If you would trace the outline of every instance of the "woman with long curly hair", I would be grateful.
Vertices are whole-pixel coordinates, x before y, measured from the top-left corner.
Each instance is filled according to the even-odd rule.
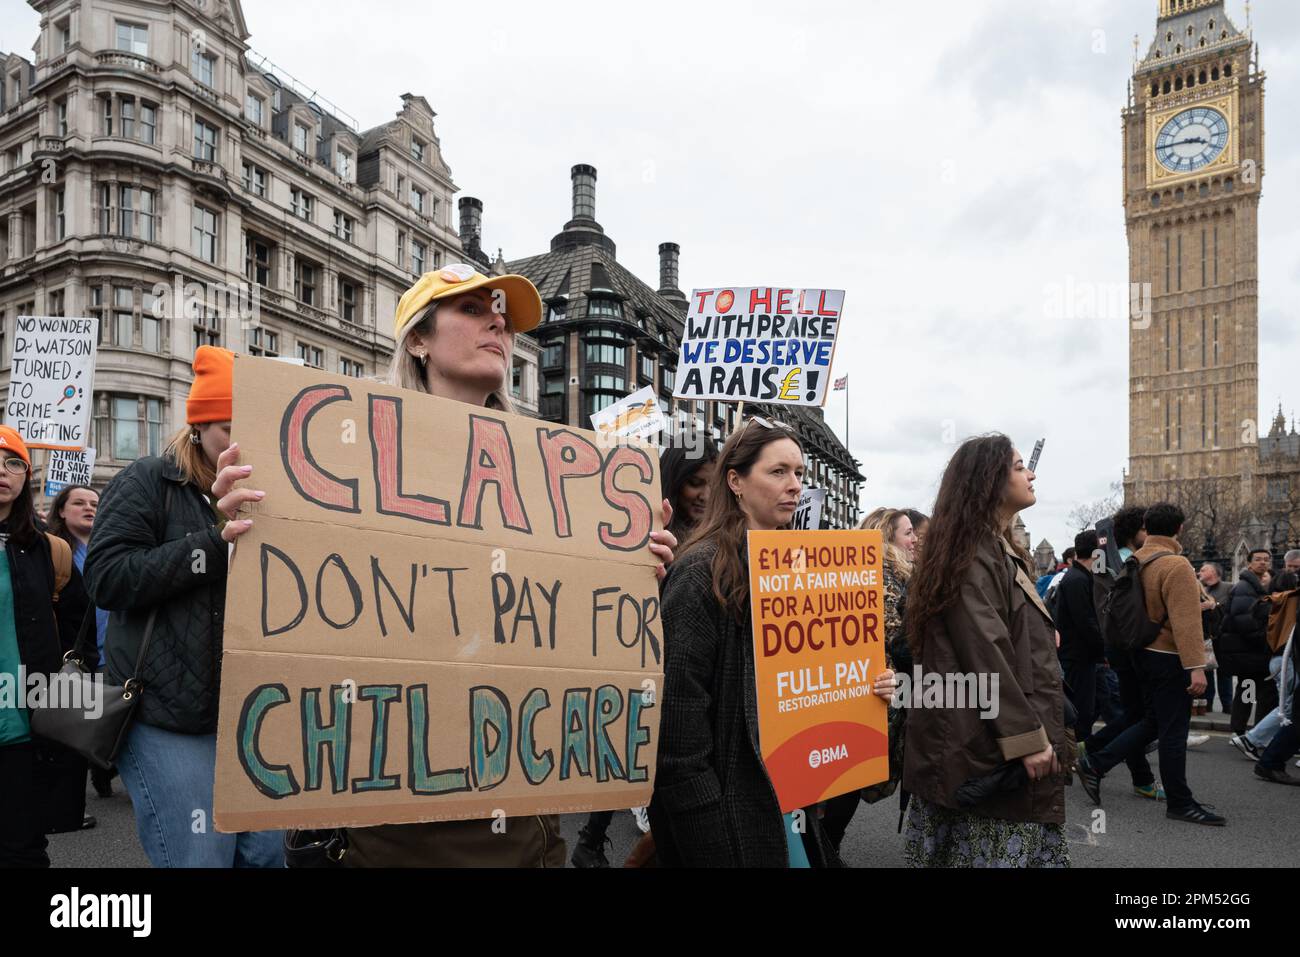
[[[967,440],[957,451],[944,472],[925,546],[910,581],[905,626],[913,657],[929,680],[943,679],[944,688],[971,687],[970,676],[993,693],[991,702],[979,703],[954,694],[935,708],[929,700],[908,716],[903,787],[911,794],[905,856],[911,866],[970,867],[1068,867],[1068,851],[1064,836],[1064,764],[1071,751],[1064,723],[1064,701],[1052,621],[1029,576],[1031,558],[1011,537],[1017,513],[1034,504],[1033,475],[1007,436],[994,434]]]

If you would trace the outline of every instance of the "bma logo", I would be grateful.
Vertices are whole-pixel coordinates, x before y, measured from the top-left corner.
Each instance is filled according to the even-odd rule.
[[[848,758],[847,745],[842,744],[829,748],[811,750],[808,757],[808,763],[811,768],[817,768],[823,764],[828,764]]]

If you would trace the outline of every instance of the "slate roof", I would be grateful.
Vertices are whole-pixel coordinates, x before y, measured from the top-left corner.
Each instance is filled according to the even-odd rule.
[[[1138,71],[1152,70],[1205,53],[1208,49],[1234,47],[1238,45],[1249,45],[1249,39],[1230,21],[1222,0],[1158,20],[1156,35]],[[1200,46],[1201,38],[1205,38],[1205,47]]]
[[[593,293],[616,299],[623,304],[624,322],[634,326],[627,332],[634,337],[648,337],[659,343],[668,354],[676,355],[684,329],[685,296],[680,301],[660,294],[619,263],[612,252],[613,242],[600,246],[593,243],[555,243],[548,253],[507,262],[508,271],[526,276],[536,285],[544,302],[548,304],[563,300],[567,302],[566,320],[620,321],[614,317],[588,315],[588,294]],[[646,322],[643,329],[638,322],[643,317]]]

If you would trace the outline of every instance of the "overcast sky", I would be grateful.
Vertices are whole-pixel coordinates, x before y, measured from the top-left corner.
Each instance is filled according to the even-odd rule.
[[[1155,30],[1158,0],[939,0],[924,5],[877,0],[733,3],[663,0],[653,5],[565,0],[497,0],[485,6],[382,0],[243,0],[252,47],[355,117],[364,129],[392,118],[405,91],[425,96],[435,109],[442,152],[462,193],[484,201],[484,246],[514,259],[544,251],[570,214],[569,167],[578,162],[598,167],[597,217],[617,244],[621,263],[657,286],[657,245],[670,240],[682,245],[682,288],[773,283],[848,290],[834,374],[850,376],[850,440],[868,478],[861,504],[930,507],[955,439],[991,430],[1008,432],[1025,454],[1045,435],[1036,506],[1024,515],[1035,545],[1046,536],[1061,552],[1073,539],[1066,515],[1078,504],[1106,497],[1127,462],[1127,327],[1123,316],[1051,319],[1047,303],[1069,284],[1125,284],[1128,272],[1121,181],[1121,125],[1136,32],[1144,55]],[[1291,0],[1256,0],[1253,21],[1266,73],[1266,172],[1261,210],[1261,405],[1266,424],[1281,400],[1289,415],[1300,403],[1295,307],[1300,298],[1300,129],[1300,5]],[[39,22],[33,10],[9,0],[0,14],[0,49],[29,51]],[[829,399],[826,418],[843,434],[843,394]],[[1243,0],[1227,0],[1228,15],[1244,30]]]

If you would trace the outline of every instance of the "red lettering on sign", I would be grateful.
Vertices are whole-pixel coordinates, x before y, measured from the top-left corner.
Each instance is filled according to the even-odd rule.
[[[638,448],[623,446],[613,450],[606,460],[602,482],[602,492],[606,502],[627,515],[627,527],[622,533],[615,533],[611,523],[601,523],[598,528],[599,540],[608,547],[623,551],[637,551],[647,544],[653,523],[653,511],[649,500],[640,493],[619,489],[615,482],[618,471],[628,466],[635,468],[641,476],[643,485],[650,486],[653,476],[653,467],[645,452]]]
[[[420,494],[405,494],[402,489],[402,399],[371,394],[370,399],[370,426],[376,490],[376,508],[382,514],[406,517],[435,525],[450,525],[449,502]]]
[[[342,480],[323,469],[314,461],[307,439],[307,433],[313,416],[330,403],[351,399],[349,389],[339,385],[310,386],[300,392],[287,406],[281,421],[281,449],[283,465],[294,488],[306,499],[328,509],[359,514],[357,479]]]
[[[503,422],[476,415],[470,415],[471,426],[464,483],[458,521],[460,526],[481,529],[482,498],[488,484],[497,486],[497,505],[501,512],[503,524],[509,528],[531,534],[531,528],[521,495],[516,469],[516,461],[510,436]]]
[[[602,463],[600,454],[596,446],[581,436],[563,429],[549,430],[539,429],[537,437],[546,476],[546,483],[557,536],[563,538],[572,537],[571,519],[565,492],[565,479],[594,476],[600,472]]]

